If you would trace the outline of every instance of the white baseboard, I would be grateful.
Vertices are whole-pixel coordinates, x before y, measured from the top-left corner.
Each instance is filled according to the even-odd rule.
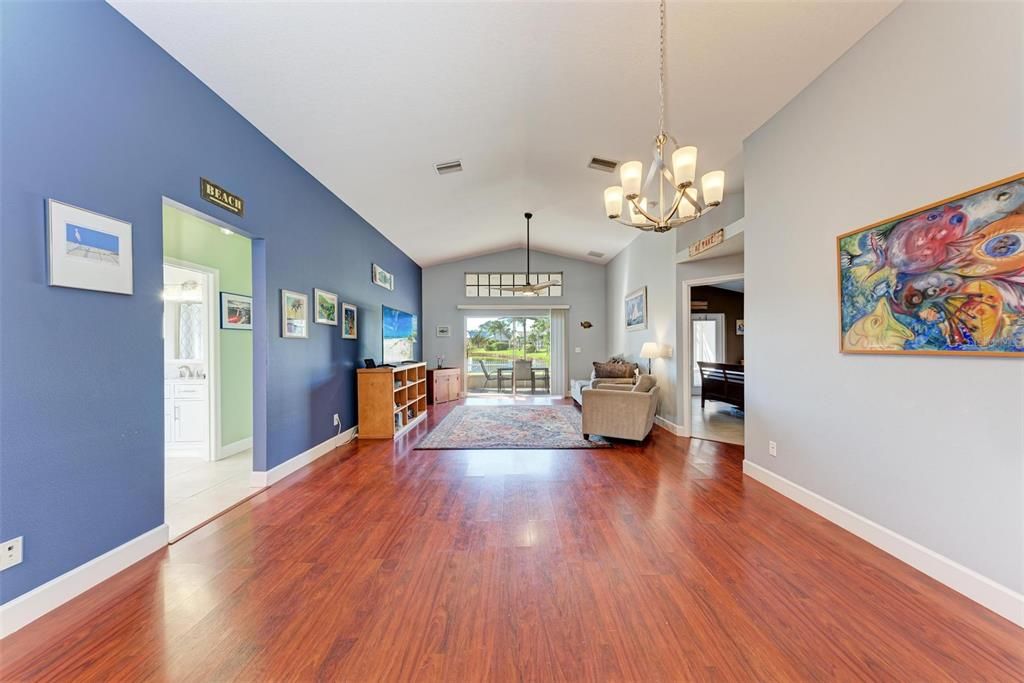
[[[334,449],[351,441],[355,438],[358,432],[358,426],[355,426],[293,457],[268,471],[263,472],[253,471],[251,475],[251,486],[256,487],[266,487],[275,483],[330,452]]]
[[[934,579],[1020,626],[1024,627],[1024,595],[1002,585],[846,508],[772,472],[745,458],[743,465],[744,473]]]
[[[677,436],[688,436],[683,426],[677,424],[657,414],[654,419],[656,424],[664,429]]]
[[[167,545],[169,530],[167,524],[163,524],[91,560],[0,606],[0,639],[7,636],[91,588]]]
[[[253,438],[252,436],[221,446],[217,459],[220,460],[253,448]]]

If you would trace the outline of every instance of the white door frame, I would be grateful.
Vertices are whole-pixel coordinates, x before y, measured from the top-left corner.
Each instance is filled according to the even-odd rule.
[[[682,281],[681,288],[680,320],[685,321],[680,327],[684,338],[678,346],[681,350],[682,356],[681,361],[677,368],[677,383],[682,391],[682,413],[683,417],[682,436],[688,437],[692,435],[692,366],[693,362],[692,353],[691,291],[694,286],[712,285],[733,280],[744,279],[744,272],[731,274],[692,279]]]
[[[164,255],[163,260],[165,264],[203,274],[206,281],[207,296],[209,300],[206,313],[206,338],[208,342],[207,377],[209,421],[208,446],[207,460],[214,461],[220,458],[220,435],[221,427],[219,359],[219,280],[219,269],[209,267]]]
[[[692,323],[696,320],[712,320],[717,323],[716,338],[716,362],[724,362],[725,354],[725,340],[726,336],[725,327],[725,313],[691,313],[690,329],[692,334]],[[698,394],[696,385],[692,383],[692,367],[691,370],[691,391]],[[693,339],[691,333],[690,343],[691,355]]]

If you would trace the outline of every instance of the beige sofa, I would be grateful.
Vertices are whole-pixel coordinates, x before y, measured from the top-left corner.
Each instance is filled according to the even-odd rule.
[[[607,383],[603,380],[596,380],[591,388],[582,388],[582,431],[585,439],[591,434],[640,441],[646,437],[652,428],[658,404],[658,389],[655,379],[649,375],[641,375],[636,384]]]

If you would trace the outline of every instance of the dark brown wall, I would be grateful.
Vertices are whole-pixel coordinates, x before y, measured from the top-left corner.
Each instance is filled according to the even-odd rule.
[[[708,301],[708,310],[694,310],[693,313],[725,313],[725,347],[726,362],[737,364],[744,358],[743,342],[745,337],[736,334],[736,321],[744,318],[743,308],[744,304],[744,294],[710,286],[698,286],[691,289],[691,301]]]

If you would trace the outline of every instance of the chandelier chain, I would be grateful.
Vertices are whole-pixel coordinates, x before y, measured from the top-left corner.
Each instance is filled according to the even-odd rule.
[[[660,28],[659,37],[659,79],[658,88],[660,104],[659,123],[659,134],[664,134],[665,130],[665,52],[666,20],[666,0],[660,0],[659,7]]]

